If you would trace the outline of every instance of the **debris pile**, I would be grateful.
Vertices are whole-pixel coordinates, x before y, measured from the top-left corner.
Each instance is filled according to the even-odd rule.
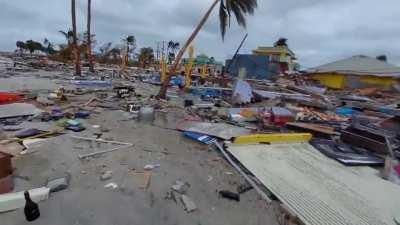
[[[161,188],[166,195],[165,200],[179,201],[187,213],[197,213],[205,208],[197,189],[181,178],[172,183],[162,182],[162,177],[169,175],[164,165],[183,166],[182,170],[191,170],[194,166],[179,162],[182,153],[167,148],[168,142],[163,146],[151,146],[144,140],[152,140],[156,143],[166,135],[183,135],[177,142],[191,144],[187,154],[192,154],[192,148],[203,150],[204,154],[212,154],[220,160],[196,159],[200,165],[215,164],[236,170],[237,174],[225,171],[218,174],[234,174],[246,180],[245,184],[222,183],[222,177],[214,174],[205,177],[208,183],[217,185],[214,191],[208,193],[216,197],[225,204],[239,204],[242,196],[253,190],[266,202],[279,201],[281,212],[279,219],[283,224],[322,224],[317,221],[334,222],[341,219],[348,224],[354,224],[361,216],[368,224],[389,224],[395,217],[391,210],[400,195],[400,94],[395,90],[383,90],[369,88],[346,91],[331,90],[311,82],[301,75],[284,76],[274,82],[208,77],[201,86],[196,82],[185,91],[180,88],[179,82],[172,82],[166,100],[157,99],[154,92],[160,83],[160,74],[145,74],[142,70],[127,71],[130,76],[120,77],[109,76],[101,70],[88,79],[57,76],[55,72],[70,73],[68,66],[49,62],[36,64],[34,60],[15,59],[18,65],[13,72],[22,74],[30,70],[53,73],[54,86],[44,89],[27,86],[20,90],[0,92],[0,212],[23,208],[24,190],[29,188],[31,199],[37,203],[62,190],[75,188],[80,185],[73,180],[85,178],[101,186],[103,191],[114,192],[120,191],[126,195],[139,191],[150,195],[150,208],[160,199],[151,192]],[[38,184],[34,174],[24,177],[16,166],[37,159],[47,160],[63,158],[70,160],[76,168],[62,163],[55,169],[63,175],[53,175],[46,166],[35,172],[48,176],[43,186],[32,189],[32,184]],[[376,201],[369,197],[375,190],[368,189],[369,181],[373,187],[386,188],[378,197],[387,201],[387,206],[379,208]],[[132,136],[130,132],[150,127],[158,132],[151,135],[143,133],[142,137]],[[45,150],[50,147],[64,148],[62,152]],[[14,179],[24,179],[26,183],[14,185]],[[112,130],[129,126],[130,130],[116,132]],[[367,168],[370,173],[359,172]],[[360,205],[364,206],[359,211],[355,210]],[[127,179],[132,174],[136,179]],[[118,166],[112,164],[118,159]]]

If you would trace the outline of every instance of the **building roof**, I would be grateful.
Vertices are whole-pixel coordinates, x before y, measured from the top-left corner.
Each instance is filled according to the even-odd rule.
[[[348,58],[340,60],[313,68],[307,70],[308,73],[340,73],[352,75],[371,75],[385,77],[400,77],[400,67],[384,62],[368,56],[359,55]]]
[[[288,47],[284,46],[267,47],[263,47],[263,46],[261,47],[256,48],[258,49],[253,50],[253,53],[256,54],[267,54],[265,53],[274,54],[280,54],[283,52],[281,51],[286,51],[287,54],[294,58],[295,58],[295,56],[294,52],[289,49]]]

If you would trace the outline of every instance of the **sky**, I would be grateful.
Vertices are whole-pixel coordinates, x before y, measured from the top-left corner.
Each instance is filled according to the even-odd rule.
[[[352,56],[361,54],[374,57],[386,53],[389,62],[400,66],[400,0],[283,0],[278,1],[266,0],[258,0],[258,7],[253,15],[247,17],[247,25],[246,29],[239,27],[233,19],[223,43],[219,29],[218,10],[215,10],[194,42],[196,54],[204,53],[221,61],[232,57],[244,35],[248,32],[249,36],[240,52],[244,54],[260,46],[270,46],[280,37],[287,38],[289,46],[295,53],[302,68],[308,68]],[[139,47],[156,47],[158,42],[173,40],[183,44],[201,18],[214,0],[92,0],[92,32],[96,35],[97,47],[109,42],[120,43],[122,38],[128,35],[135,35]],[[20,40],[27,40],[32,39],[42,41],[45,37],[52,42],[60,44],[66,42],[58,30],[67,30],[71,27],[70,8],[70,0],[0,0],[0,50],[5,51],[15,50],[15,41]],[[84,32],[86,27],[86,0],[77,0],[77,15],[78,31]]]

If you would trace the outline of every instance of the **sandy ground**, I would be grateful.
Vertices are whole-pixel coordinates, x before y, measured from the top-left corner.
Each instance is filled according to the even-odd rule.
[[[38,147],[30,149],[34,152],[14,159],[15,174],[30,177],[29,181],[15,178],[15,191],[44,186],[47,178],[68,171],[72,176],[71,183],[68,189],[51,194],[49,200],[39,203],[41,216],[37,221],[26,223],[22,209],[0,214],[0,225],[44,224],[59,225],[87,225],[91,224],[102,225],[164,224],[179,225],[218,225],[222,224],[239,225],[277,224],[276,215],[276,205],[267,205],[254,190],[242,194],[240,202],[219,198],[217,191],[222,189],[234,191],[245,180],[211,147],[196,143],[183,137],[181,132],[127,119],[124,111],[104,110],[101,114],[92,115],[90,119],[82,120],[88,129],[80,133],[70,133],[46,140]],[[117,141],[134,143],[133,147],[123,149],[86,160],[78,160],[78,154],[111,148],[108,144],[97,145],[71,139],[71,135],[91,137],[95,131],[92,125],[100,125],[111,131],[103,133],[103,138],[111,138]],[[191,184],[187,194],[197,205],[198,210],[191,213],[185,212],[179,198],[177,203],[165,197],[171,186],[178,178]],[[143,171],[144,165],[153,163],[160,164],[160,167],[153,170],[149,188],[145,190],[139,189],[140,177],[133,172]],[[107,170],[113,170],[112,179],[105,181],[100,180],[101,173]],[[170,118],[180,117],[173,113],[160,119],[165,123],[175,124]],[[143,92],[155,94],[156,88],[140,87]],[[103,186],[111,182],[117,183],[118,189],[108,189]],[[43,88],[42,82],[39,88]]]

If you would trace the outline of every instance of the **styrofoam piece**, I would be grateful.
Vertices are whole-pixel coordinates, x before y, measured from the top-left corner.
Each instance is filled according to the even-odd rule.
[[[5,212],[22,208],[25,206],[25,202],[24,191],[20,192],[10,193],[0,195],[0,212]],[[37,203],[38,202],[43,201],[48,199],[49,195],[50,189],[46,187],[42,187],[35,189],[29,190],[29,193],[32,200]]]

